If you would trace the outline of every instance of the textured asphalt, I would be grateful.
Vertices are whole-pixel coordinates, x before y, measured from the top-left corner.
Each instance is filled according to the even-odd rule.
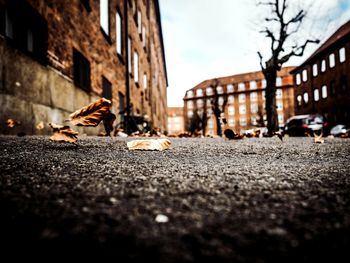
[[[14,262],[18,259],[33,260],[47,262],[76,260],[80,262],[93,259],[97,262],[350,262],[350,139],[326,138],[325,144],[315,144],[311,138],[285,138],[283,143],[277,138],[253,138],[234,141],[228,141],[220,138],[190,139],[171,139],[171,149],[164,151],[127,151],[126,142],[132,138],[80,137],[76,145],[50,141],[48,137],[22,137],[0,136],[0,252],[3,262]]]

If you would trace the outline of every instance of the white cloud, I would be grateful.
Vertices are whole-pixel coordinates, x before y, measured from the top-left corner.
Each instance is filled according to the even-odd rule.
[[[207,79],[252,71],[260,70],[258,57],[256,52],[260,50],[267,58],[269,49],[269,42],[258,32],[261,28],[263,19],[266,15],[262,7],[256,8],[257,0],[160,0],[163,33],[169,84],[168,91],[168,106],[183,106],[182,99],[188,89]],[[350,5],[346,5],[346,0],[297,0],[289,0],[289,2],[309,9],[308,18],[304,21],[306,30],[300,32],[303,37],[314,37],[323,40],[328,37],[342,24],[350,19]],[[287,65],[298,65],[318,47],[314,45],[307,49],[304,57],[291,60]]]

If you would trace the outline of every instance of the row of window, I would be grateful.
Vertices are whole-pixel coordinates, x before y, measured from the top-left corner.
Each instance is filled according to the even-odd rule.
[[[251,92],[249,96],[250,96],[250,101],[255,103],[258,99],[258,93],[256,92]],[[241,103],[245,103],[246,101],[246,94],[242,93],[238,95],[238,102]],[[227,102],[230,106],[230,104],[234,104],[235,100],[234,95],[229,95],[227,98]],[[277,89],[276,92],[276,97],[277,99],[281,99],[283,98],[283,94],[282,89]],[[202,99],[197,99],[196,102],[197,108],[202,108],[204,105],[204,100]],[[221,107],[224,104],[225,100],[223,96],[218,97],[218,103]],[[190,110],[194,107],[194,103],[192,100],[188,100],[190,101],[187,101],[187,106]],[[207,99],[206,103],[207,107],[211,107],[212,101],[211,99]],[[265,99],[265,91],[262,91],[262,98]]]
[[[308,73],[307,69],[304,69],[301,73],[297,73],[296,76],[296,85],[300,85],[302,81],[305,82],[308,80]],[[346,52],[345,47],[343,47],[338,50],[338,55],[339,63],[342,63],[346,61]],[[333,68],[336,66],[336,62],[335,55],[336,54],[332,53],[328,56],[328,62],[329,68]],[[319,68],[319,64],[315,63],[312,67],[312,75],[313,77],[317,77],[319,73],[318,66]],[[320,70],[322,73],[326,71],[327,67],[326,63],[326,59],[322,59],[320,65]]]
[[[246,87],[245,83],[241,82],[237,84],[237,91],[245,91]],[[209,96],[214,95],[214,91],[213,87],[209,87],[205,89],[206,96]],[[229,83],[226,87],[226,93],[230,93],[234,92],[234,85]],[[249,89],[253,90],[258,88],[257,87],[257,82],[255,81],[250,81],[249,84]],[[224,94],[224,88],[221,86],[217,86],[216,89],[216,93],[219,94]],[[203,96],[203,89],[199,88],[197,88],[195,96],[199,97]],[[276,86],[282,86],[282,79],[283,78],[279,77],[276,80]],[[188,92],[187,90],[187,97],[191,98],[192,97],[194,96],[194,92],[193,90],[189,90]],[[266,81],[265,79],[261,81],[262,83],[262,88],[266,88]]]
[[[239,125],[242,126],[247,126],[247,119],[245,116],[241,116],[239,119]],[[258,121],[257,116],[251,116],[250,119],[250,124],[254,126],[258,124]],[[231,127],[235,127],[236,123],[234,118],[230,118],[230,116],[227,121],[228,121],[228,125]],[[214,129],[214,123],[213,119],[209,119],[207,124],[208,129]],[[282,114],[278,114],[278,122],[281,124],[285,123],[284,122],[284,117]],[[264,115],[264,120],[266,120],[266,115]]]
[[[257,103],[253,103],[251,104],[250,105],[250,112],[251,114],[255,114],[258,113],[259,109],[258,105]],[[228,115],[231,116],[235,115],[235,106],[231,105],[230,104],[227,108]],[[239,114],[244,115],[242,114],[247,114],[247,109],[246,105],[239,105],[238,110],[239,108]],[[276,103],[277,111],[283,111],[283,102],[281,101],[277,101]],[[207,108],[206,111],[209,116],[210,116],[213,114],[213,110],[211,108]],[[193,108],[188,108],[188,117],[191,117],[193,113]],[[200,108],[202,107],[197,107]]]

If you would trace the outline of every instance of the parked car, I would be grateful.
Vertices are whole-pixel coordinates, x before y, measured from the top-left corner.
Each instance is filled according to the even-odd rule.
[[[320,133],[324,131],[327,124],[322,116],[323,115],[315,114],[307,114],[305,115],[296,115],[288,119],[285,124],[284,133],[289,135],[290,136],[300,136],[311,135],[311,136],[315,133]]]
[[[342,124],[339,124],[335,126],[330,130],[330,134],[336,137],[347,136],[349,136],[350,132],[350,127]]]

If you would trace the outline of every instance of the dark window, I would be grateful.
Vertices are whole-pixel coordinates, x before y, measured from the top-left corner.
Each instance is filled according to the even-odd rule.
[[[336,95],[336,91],[335,82],[333,79],[330,83],[330,94],[331,96],[335,96]]]
[[[125,112],[124,114],[125,107],[124,96],[123,94],[119,92],[119,110],[121,121],[122,123],[124,120],[124,116]]]
[[[341,88],[341,92],[345,92],[347,89],[347,83],[346,76],[344,75],[342,75],[340,81]]]
[[[5,36],[9,44],[43,64],[46,64],[47,46],[48,32],[46,20],[31,6],[25,1],[15,0],[11,0],[5,5],[0,5],[0,34]]]
[[[90,64],[88,60],[78,51],[75,49],[73,49],[73,65],[74,63],[73,69],[74,83],[79,87],[87,91],[91,90],[90,89]]]
[[[112,86],[110,82],[104,77],[102,77],[103,91],[102,96],[107,99],[110,100],[112,99]]]
[[[90,2],[89,0],[81,0],[81,2],[85,9],[89,12],[91,11]]]

